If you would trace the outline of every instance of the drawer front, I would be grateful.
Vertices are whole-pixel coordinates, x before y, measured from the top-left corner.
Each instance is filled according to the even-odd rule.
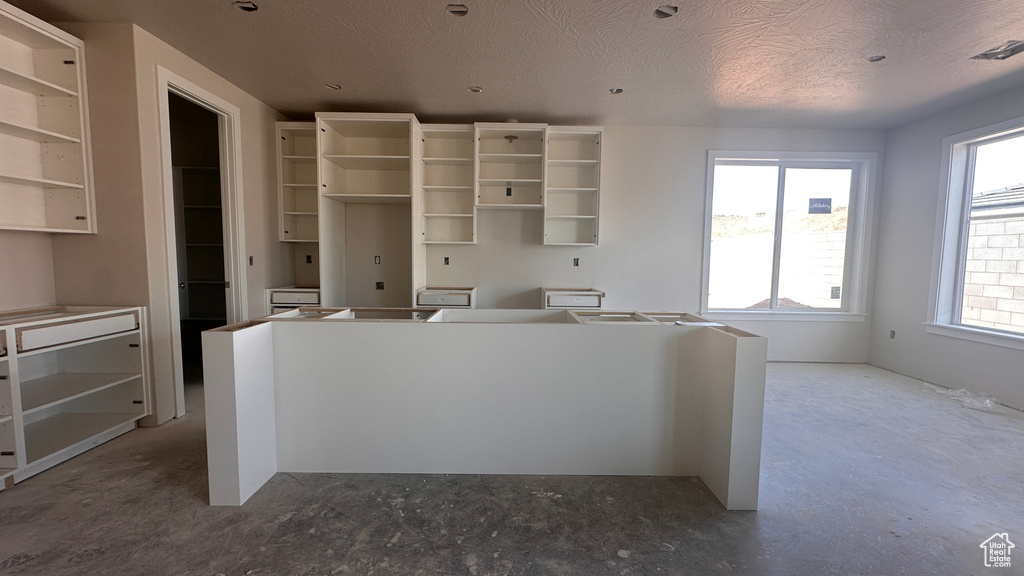
[[[16,335],[19,351],[24,352],[102,336],[135,330],[139,326],[137,312],[128,312],[109,316],[64,322],[20,329],[16,330]]]
[[[547,304],[549,308],[601,308],[601,296],[597,294],[548,293]]]
[[[417,294],[417,306],[424,306],[468,307],[471,305],[470,298],[470,294],[466,293],[430,292],[421,292]]]
[[[271,303],[276,304],[319,304],[319,294],[316,292],[271,292]]]

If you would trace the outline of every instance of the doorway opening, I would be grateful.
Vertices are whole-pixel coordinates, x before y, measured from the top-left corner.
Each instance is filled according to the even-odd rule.
[[[173,92],[168,93],[168,106],[170,126],[178,293],[180,337],[182,356],[182,373],[184,385],[202,383],[202,355],[201,332],[227,324],[227,276],[225,267],[224,206],[221,189],[219,120],[217,114]]]

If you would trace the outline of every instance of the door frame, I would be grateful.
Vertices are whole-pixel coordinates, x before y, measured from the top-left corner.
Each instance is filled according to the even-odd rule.
[[[175,417],[183,417],[185,412],[176,249],[176,239],[169,103],[169,93],[174,93],[218,115],[219,151],[225,260],[225,277],[229,285],[225,290],[227,320],[229,324],[246,320],[248,308],[246,285],[244,217],[242,192],[242,145],[240,108],[161,66],[157,66],[158,103],[161,143],[164,219],[163,233],[167,267],[169,316],[171,328],[172,366],[175,390]]]

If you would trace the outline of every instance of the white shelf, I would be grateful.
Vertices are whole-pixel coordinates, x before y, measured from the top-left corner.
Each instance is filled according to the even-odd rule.
[[[324,194],[323,197],[345,203],[372,204],[407,204],[411,202],[411,195],[387,194]]]
[[[595,159],[589,159],[585,160],[577,159],[548,159],[548,167],[592,167],[598,165],[599,161]]]
[[[9,415],[4,415],[6,416],[0,416],[0,424],[13,420],[13,416]]]
[[[78,95],[76,92],[37,78],[25,75],[6,68],[0,67],[0,83],[20,91],[35,95],[44,96],[64,96],[75,97]]]
[[[285,215],[300,216],[311,216],[313,217],[318,216],[318,212],[301,212],[288,211],[284,212]]]
[[[567,192],[565,193],[574,192],[596,192],[598,188],[567,188],[549,187],[546,189],[550,192]]]
[[[471,186],[459,186],[437,185],[426,185],[421,187],[426,191],[435,191],[458,192],[472,192],[474,188]]]
[[[0,174],[0,182],[31,187],[53,189],[84,189],[84,185],[72,183],[33,177],[23,177],[11,175]]]
[[[314,183],[285,183],[281,185],[286,188],[305,188],[314,189],[318,186]]]
[[[542,183],[542,179],[520,179],[507,178],[503,179],[478,179],[481,186],[494,186],[517,185],[538,186]]]
[[[502,204],[491,203],[491,204],[480,203],[476,206],[481,209],[519,210],[543,210],[543,204],[514,204],[510,203]]]
[[[542,158],[542,154],[508,154],[486,153],[480,153],[478,156],[481,163],[523,164],[539,164]]]
[[[570,220],[575,219],[595,219],[598,217],[594,215],[546,215],[545,217],[548,219],[566,219]]]
[[[430,217],[443,218],[473,218],[473,214],[469,213],[425,213],[423,217],[432,218]]]
[[[423,158],[424,164],[431,165],[450,165],[454,166],[465,165],[473,165],[473,158]]]
[[[17,124],[0,120],[0,133],[40,143],[81,143],[80,139],[50,131],[32,127]]]
[[[379,156],[357,155],[324,155],[323,158],[344,169],[359,170],[392,170],[396,171],[409,170],[409,156]]]
[[[26,462],[31,463],[121,425],[130,423],[142,417],[142,413],[61,413],[25,426]]]
[[[105,373],[58,373],[52,375],[23,382],[21,391],[23,413],[28,414],[133,380],[141,378],[141,374]]]

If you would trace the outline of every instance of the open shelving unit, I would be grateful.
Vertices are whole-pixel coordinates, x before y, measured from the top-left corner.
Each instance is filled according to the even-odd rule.
[[[545,136],[546,124],[492,123],[475,123],[476,143],[475,183],[478,209],[492,209],[543,210],[543,200],[546,145]]]
[[[5,4],[0,4],[0,100],[3,104],[0,108],[0,229],[74,233],[96,233],[84,66],[84,44],[76,38],[22,11]]]
[[[183,285],[184,293],[179,295],[183,320],[215,321],[223,323],[227,319],[224,296],[225,276],[223,233],[223,218],[220,187],[220,172],[218,167],[174,167],[176,186],[180,186],[180,193],[183,201],[181,226],[184,232],[183,244],[184,253],[179,255],[179,278]]]
[[[279,239],[283,242],[318,242],[317,150],[316,145],[316,124],[312,122],[278,122],[276,126],[277,134],[278,169],[279,219]]]
[[[422,213],[423,223],[421,236],[425,244],[476,244],[476,208],[474,183],[474,129],[472,125],[421,125],[421,136],[424,166],[422,184],[423,209]]]
[[[544,245],[597,245],[599,237],[599,224],[601,145],[603,129],[596,127],[549,127],[547,133],[546,188],[544,198]]]
[[[52,307],[0,314],[0,478],[7,477],[20,481],[134,428],[137,420],[149,413],[149,397],[144,308]]]
[[[413,237],[412,211],[413,191],[418,180],[420,147],[412,145],[419,139],[419,124],[412,114],[317,113],[316,129],[318,162],[320,279],[321,303],[330,306],[404,307],[412,302]]]
[[[6,345],[4,341],[5,333],[0,331],[0,481],[14,474],[18,466],[15,434],[13,418],[14,414],[9,365],[7,354]]]

